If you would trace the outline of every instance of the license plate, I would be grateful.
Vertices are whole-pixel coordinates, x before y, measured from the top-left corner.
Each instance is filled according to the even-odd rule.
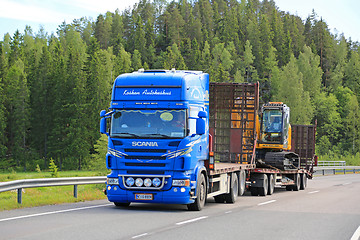
[[[135,200],[153,200],[153,194],[135,194]]]

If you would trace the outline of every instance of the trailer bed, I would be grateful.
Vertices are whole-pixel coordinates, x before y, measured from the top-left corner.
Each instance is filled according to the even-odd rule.
[[[228,163],[218,162],[220,163],[215,163],[214,168],[215,169],[210,170],[210,175],[214,175],[224,173],[228,173],[244,170],[254,169],[257,166],[254,164],[248,164],[232,163]]]

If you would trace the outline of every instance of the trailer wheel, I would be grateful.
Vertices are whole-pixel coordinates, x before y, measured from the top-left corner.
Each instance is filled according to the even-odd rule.
[[[114,202],[114,205],[118,207],[128,207],[130,204],[130,202],[124,202],[126,203],[120,202]]]
[[[300,173],[299,175],[298,173],[294,175],[294,182],[295,184],[293,186],[293,190],[295,191],[299,191],[300,187],[300,180],[301,182],[300,177]]]
[[[246,186],[246,174],[244,170],[241,170],[239,174],[239,187],[238,196],[240,196],[244,195]]]
[[[300,191],[301,190],[305,190],[305,189],[307,186],[307,178],[306,173],[305,173],[301,174]]]
[[[189,211],[199,211],[204,207],[207,194],[207,188],[204,174],[201,173],[197,182],[196,198],[194,203],[190,204],[187,205]]]
[[[268,178],[266,174],[263,174],[263,186],[259,188],[259,195],[262,196],[266,196],[268,192],[269,185],[268,182]]]
[[[231,177],[231,179],[230,192],[227,194],[225,194],[225,201],[228,203],[235,203],[236,199],[238,195],[239,184],[237,174],[235,173],[233,173]]]
[[[268,179],[269,184],[268,185],[268,193],[266,194],[271,195],[272,195],[274,191],[275,187],[275,178],[273,174],[269,174]]]

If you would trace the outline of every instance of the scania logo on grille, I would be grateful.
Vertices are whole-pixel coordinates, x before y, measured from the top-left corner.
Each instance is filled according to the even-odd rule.
[[[143,142],[139,141],[137,142],[133,141],[132,144],[132,146],[143,147],[141,146],[150,147],[148,146],[153,147],[158,147],[158,143],[156,142]]]

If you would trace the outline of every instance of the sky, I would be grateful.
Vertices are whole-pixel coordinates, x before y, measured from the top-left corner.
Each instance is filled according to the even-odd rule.
[[[23,34],[26,24],[32,27],[34,33],[38,32],[41,25],[49,33],[56,33],[56,29],[62,22],[71,23],[74,19],[78,19],[82,17],[91,17],[94,21],[100,13],[104,15],[107,11],[114,12],[117,8],[121,11],[132,6],[140,0],[0,0],[0,40],[2,40],[4,35],[9,32],[12,37],[17,28]],[[288,12],[299,16],[305,21],[306,17],[310,15],[314,9],[317,14],[319,19],[322,17],[328,25],[332,33],[341,35],[343,32],[347,39],[351,38],[354,41],[360,41],[360,15],[358,12],[360,8],[360,0],[274,0],[280,11]]]
[[[9,32],[12,37],[16,30],[18,30],[23,33],[26,25],[30,25],[34,33],[38,32],[42,25],[46,33],[56,33],[56,29],[62,22],[71,23],[74,19],[78,19],[82,17],[91,17],[94,21],[99,14],[103,14],[108,11],[113,12],[118,8],[121,12],[125,9],[133,6],[133,5],[140,0],[0,0],[0,40],[2,40],[5,34]]]
[[[343,33],[346,39],[351,38],[352,41],[356,41],[360,42],[360,16],[359,12],[360,8],[360,0],[274,0],[278,8],[282,11],[289,12],[300,17],[304,20],[311,14],[313,9],[317,15],[319,20],[321,16],[326,23],[333,34],[337,34],[339,35]]]

